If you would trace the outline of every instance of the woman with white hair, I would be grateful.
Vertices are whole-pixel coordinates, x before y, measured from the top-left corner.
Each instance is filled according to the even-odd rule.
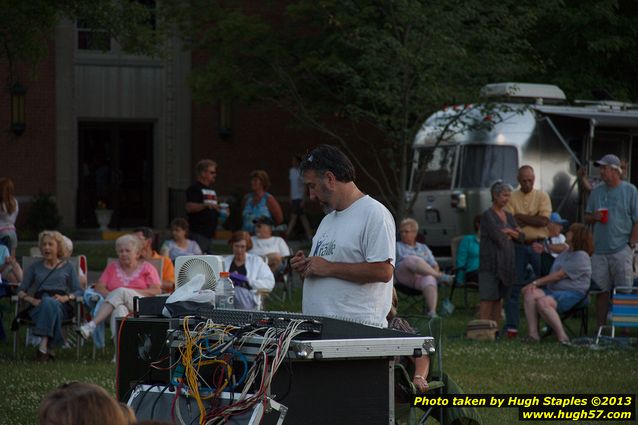
[[[73,309],[69,302],[82,295],[83,291],[80,287],[77,274],[74,268],[67,260],[70,253],[62,235],[56,231],[42,231],[39,236],[39,247],[43,258],[35,263],[25,270],[22,283],[18,289],[18,298],[30,304],[28,315],[35,324],[33,334],[41,338],[36,357],[38,361],[47,361],[54,357],[53,347],[65,344],[61,326],[63,321],[73,316]]]
[[[421,291],[425,299],[427,314],[432,317],[436,315],[438,292],[437,286],[438,282],[449,284],[453,281],[453,276],[442,272],[431,251],[426,245],[416,241],[418,232],[418,222],[412,218],[405,218],[400,223],[399,228],[400,240],[396,245],[395,285],[401,285]]]
[[[480,299],[479,312],[480,319],[494,320],[497,324],[501,321],[502,300],[507,298],[510,285],[514,283],[516,278],[515,267],[515,249],[514,242],[520,242],[524,241],[525,236],[518,226],[512,214],[505,210],[513,190],[512,186],[500,180],[491,185],[492,206],[482,214],[480,224],[479,295]]]
[[[136,236],[128,234],[120,237],[116,240],[116,250],[119,260],[109,263],[93,289],[105,297],[105,301],[102,305],[93,319],[80,327],[80,332],[83,337],[88,339],[93,333],[97,326],[111,316],[111,328],[113,335],[115,331],[115,319],[129,314],[133,309],[133,300],[135,296],[142,297],[158,295],[161,291],[160,279],[156,269],[149,263],[141,260],[142,242]]]

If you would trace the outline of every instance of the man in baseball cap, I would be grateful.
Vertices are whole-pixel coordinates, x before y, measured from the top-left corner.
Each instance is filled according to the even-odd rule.
[[[261,216],[252,221],[255,226],[255,236],[251,237],[253,247],[250,251],[251,254],[267,257],[269,266],[275,277],[282,271],[283,262],[284,258],[290,256],[290,250],[287,244],[281,237],[273,236],[272,229],[274,222],[269,216]]]
[[[597,296],[597,318],[598,326],[605,325],[608,309],[609,293],[613,288],[632,287],[632,265],[633,255],[638,236],[638,191],[635,186],[621,179],[622,174],[621,161],[616,155],[607,154],[593,164],[600,169],[600,176],[604,183],[595,187],[590,194],[585,211],[585,223],[593,224],[594,244],[594,253],[592,257],[592,278],[603,292]]]
[[[599,160],[594,162],[595,167],[607,166],[618,171],[622,173],[621,165],[621,161],[616,155],[608,154],[604,156]]]

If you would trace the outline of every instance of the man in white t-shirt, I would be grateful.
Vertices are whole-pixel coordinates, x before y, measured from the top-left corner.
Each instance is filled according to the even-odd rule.
[[[251,237],[253,248],[248,252],[254,255],[263,256],[267,257],[269,266],[274,275],[282,268],[284,257],[290,256],[290,250],[283,238],[272,235],[272,227],[274,223],[270,217],[262,216],[253,221],[255,228],[255,236]]]
[[[339,317],[378,327],[387,327],[386,317],[391,307],[392,281],[395,259],[396,233],[394,220],[389,211],[379,202],[361,192],[354,182],[355,172],[351,162],[337,147],[322,145],[311,152],[302,163],[300,168],[311,199],[317,199],[326,214],[315,234],[310,255],[306,257],[301,250],[291,259],[291,265],[304,279],[302,310],[304,314]]]

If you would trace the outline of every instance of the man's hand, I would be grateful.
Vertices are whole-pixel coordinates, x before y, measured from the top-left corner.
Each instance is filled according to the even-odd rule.
[[[305,259],[305,266],[304,270],[300,273],[303,278],[311,276],[330,276],[329,267],[331,263],[323,258],[318,256],[314,256]]]
[[[512,239],[518,239],[519,235],[519,232],[515,230],[508,228],[502,228],[501,231],[505,234]]]
[[[525,285],[521,290],[522,295],[526,295],[533,292],[537,289],[538,289],[536,286],[530,283],[530,284]]]
[[[301,250],[296,252],[294,256],[290,258],[290,265],[292,269],[300,274],[302,274],[306,267],[306,257],[303,251],[302,252]]]
[[[58,302],[62,303],[66,303],[70,300],[70,296],[69,295],[65,295],[55,294],[54,297]]]
[[[534,242],[531,246],[533,251],[538,254],[542,254],[544,252],[544,248],[543,244],[536,242]]]

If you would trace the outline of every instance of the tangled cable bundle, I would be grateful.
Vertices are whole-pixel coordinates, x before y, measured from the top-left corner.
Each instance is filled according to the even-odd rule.
[[[179,397],[190,397],[194,399],[199,409],[199,425],[210,425],[223,423],[233,416],[242,414],[254,408],[257,403],[267,403],[273,378],[286,357],[292,340],[305,331],[298,329],[306,320],[291,320],[285,328],[264,327],[260,328],[242,328],[234,326],[215,324],[210,320],[199,322],[191,329],[189,324],[193,317],[183,318],[183,332],[184,340],[179,349],[179,358],[170,367],[173,372],[171,382],[176,388],[171,410],[174,420],[181,424],[185,424],[180,409]],[[253,361],[249,362],[242,349],[249,338],[258,336],[262,339]],[[222,405],[221,396],[223,391],[232,391],[241,387],[241,394],[227,404]],[[151,366],[160,369],[159,365],[165,358],[156,362]],[[210,403],[211,407],[207,410],[204,400]]]

